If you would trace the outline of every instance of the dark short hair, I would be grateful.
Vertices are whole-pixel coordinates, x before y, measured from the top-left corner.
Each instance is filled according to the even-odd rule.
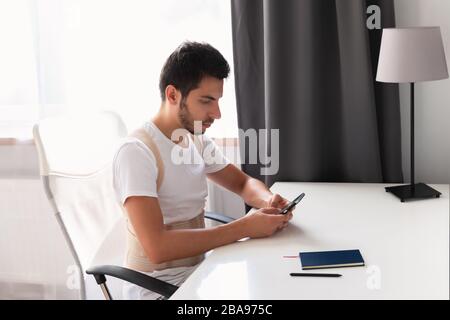
[[[184,42],[169,56],[164,65],[161,72],[159,85],[162,101],[165,101],[165,90],[168,85],[172,85],[180,91],[183,97],[187,97],[190,91],[197,88],[203,77],[208,76],[214,77],[220,79],[224,79],[228,77],[230,70],[229,64],[218,50],[206,43],[190,42]]]

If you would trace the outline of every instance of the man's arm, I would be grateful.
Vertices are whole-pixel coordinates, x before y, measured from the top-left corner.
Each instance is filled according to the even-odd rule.
[[[137,196],[127,198],[124,204],[126,210],[129,218],[135,230],[137,238],[143,247],[150,261],[157,264],[164,262],[198,255],[220,246],[234,242],[245,237],[256,238],[270,236],[285,225],[288,221],[289,217],[275,214],[279,210],[272,208],[263,209],[227,224],[205,229],[166,230],[164,227],[163,218],[157,197]]]
[[[246,203],[251,206],[257,208],[269,207],[273,196],[272,192],[268,189],[266,185],[257,179],[251,177],[243,172],[233,164],[230,164],[221,170],[213,173],[207,174],[208,178],[218,184],[242,197],[245,202]]]

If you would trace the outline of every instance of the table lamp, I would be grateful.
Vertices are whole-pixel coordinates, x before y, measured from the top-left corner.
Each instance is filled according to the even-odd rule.
[[[414,88],[415,82],[429,81],[445,79],[449,77],[441,34],[440,27],[414,27],[410,28],[389,28],[383,29],[376,80],[380,82],[395,83],[410,83],[411,129],[411,183],[407,185],[388,187],[385,188],[387,192],[391,192],[403,202],[410,199],[437,198],[442,194],[423,183],[415,183],[414,174]]]

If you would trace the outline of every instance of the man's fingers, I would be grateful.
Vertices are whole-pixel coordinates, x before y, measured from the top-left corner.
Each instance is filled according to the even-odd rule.
[[[292,214],[287,214],[286,217],[285,222],[288,223],[292,218]]]
[[[295,210],[295,207],[292,207],[294,208],[290,208],[292,209],[288,211],[289,212],[287,213],[292,215],[294,210]]]
[[[278,207],[283,208],[289,204],[289,201],[281,197],[280,196],[280,201],[278,203]]]
[[[282,202],[282,197],[278,194],[274,194],[271,199],[270,198],[269,205],[272,207],[278,207],[280,202],[281,200]]]
[[[280,209],[272,207],[268,207],[270,208],[264,208],[262,211],[263,213],[275,215],[280,213]]]
[[[284,222],[280,225],[279,225],[277,229],[280,230],[282,230],[286,228],[289,224],[288,222]]]

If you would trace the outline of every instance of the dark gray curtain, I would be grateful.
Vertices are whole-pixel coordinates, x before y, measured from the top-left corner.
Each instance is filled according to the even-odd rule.
[[[277,181],[342,182],[368,182],[377,183],[403,182],[401,163],[401,135],[398,85],[374,82],[382,30],[369,30],[366,26],[367,15],[366,10],[369,5],[376,4],[381,8],[381,27],[395,27],[393,0],[366,1],[362,0],[231,0],[238,126],[242,129],[279,129],[279,170],[276,175],[261,176],[261,164],[249,164],[248,140],[240,139],[242,153],[248,155],[242,159],[244,171],[270,185]],[[270,148],[270,144],[259,148]]]

